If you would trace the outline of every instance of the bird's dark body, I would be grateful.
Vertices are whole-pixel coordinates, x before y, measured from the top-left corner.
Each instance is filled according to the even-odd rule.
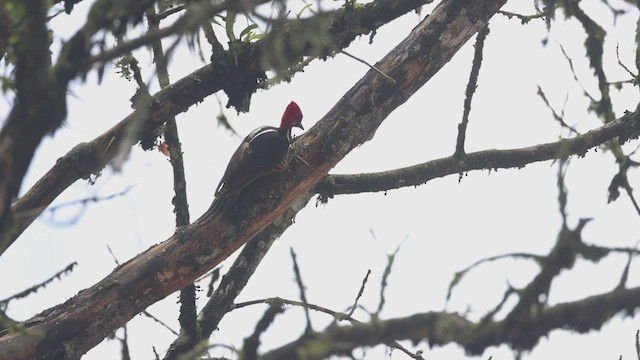
[[[258,177],[272,169],[281,163],[287,154],[289,143],[288,134],[279,128],[268,126],[264,126],[255,130],[246,137],[235,152],[216,191],[216,196],[223,196],[235,193],[242,189],[245,185],[250,183]]]
[[[259,177],[267,175],[275,168],[282,163],[287,154],[291,140],[291,127],[298,127],[303,129],[301,122],[303,116],[296,102],[291,102],[287,107],[283,115],[280,127],[262,126],[252,131],[243,141],[231,157],[224,174],[215,191],[215,198],[209,210],[213,214],[226,212],[234,205],[239,194],[243,189]]]

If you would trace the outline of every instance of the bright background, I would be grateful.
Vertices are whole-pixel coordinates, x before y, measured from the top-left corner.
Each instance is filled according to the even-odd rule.
[[[469,172],[460,182],[456,174],[426,184],[382,193],[337,196],[325,206],[308,205],[270,251],[237,301],[277,296],[298,300],[299,292],[294,280],[289,248],[296,250],[309,302],[342,312],[353,303],[367,269],[373,270],[360,303],[373,312],[378,306],[381,277],[389,255],[400,245],[389,281],[382,318],[402,317],[420,312],[445,310],[445,296],[453,274],[480,259],[509,252],[547,253],[554,243],[561,224],[557,198],[557,165],[546,161],[515,170]],[[0,259],[0,273],[5,274],[0,298],[4,298],[45,279],[75,260],[80,264],[74,272],[26,299],[10,303],[8,315],[20,321],[65,300],[109,274],[115,265],[108,245],[121,263],[169,237],[174,230],[172,175],[168,159],[158,151],[145,152],[135,147],[120,169],[107,168],[93,185],[80,180],[58,197],[53,206],[93,196],[104,197],[135,186],[124,196],[90,205],[83,211],[78,205],[43,214]],[[518,148],[551,141],[566,135],[536,94],[539,84],[557,111],[565,107],[566,122],[584,132],[602,125],[596,117],[586,111],[588,104],[559,48],[561,44],[572,59],[582,86],[598,99],[597,84],[585,56],[583,29],[576,20],[565,22],[559,13],[548,34],[543,20],[534,20],[524,26],[499,14],[492,19],[467,133],[466,151]],[[331,173],[372,172],[413,165],[453,154],[473,53],[473,38],[439,73],[384,122],[373,139],[348,155]],[[592,150],[583,158],[572,158],[567,174],[569,227],[573,227],[582,216],[595,219],[585,227],[583,238],[587,243],[632,248],[638,240],[639,217],[625,193],[613,204],[607,204],[607,186],[618,169],[611,154]],[[305,128],[310,128],[369,68],[340,53],[326,62],[315,61],[289,83],[253,95],[250,113],[237,115],[233,109],[223,109],[235,129],[243,136],[259,125],[277,124],[286,104],[293,99],[303,108]],[[94,71],[85,82],[73,82],[69,99],[69,116],[64,127],[42,144],[25,180],[23,192],[78,142],[91,140],[128,115],[135,84],[117,76],[111,66],[99,86]],[[192,222],[208,208],[227,161],[241,139],[216,124],[220,104],[213,95],[177,118],[184,154]],[[635,359],[634,335],[640,325],[637,320],[618,315],[600,331],[582,335],[555,330],[524,359],[580,358],[599,359]],[[477,267],[456,288],[446,310],[467,313],[472,320],[478,319],[499,302],[508,285],[523,287],[537,274],[538,267],[530,261],[503,260]],[[621,61],[634,70],[636,11],[621,1],[611,1],[612,6],[630,11],[615,19],[602,1],[582,1],[579,5],[608,31],[604,65],[611,82],[631,78],[617,63],[615,48],[618,44]],[[608,257],[597,265],[582,261],[553,281],[550,305],[606,292],[616,286],[628,258],[621,255]],[[420,15],[410,13],[379,30],[371,46],[365,36],[354,42],[346,51],[374,64],[410,32],[434,6],[427,6]],[[132,359],[153,358],[152,345],[162,355],[175,336],[141,314],[127,324]],[[231,312],[222,322],[212,342],[240,347],[267,306],[255,306]],[[294,340],[305,329],[303,309],[288,307],[262,339],[262,352]],[[82,1],[70,16],[60,15],[50,23],[58,35],[53,52],[79,25],[91,2]],[[169,63],[173,82],[204,65],[182,46]],[[176,293],[147,309],[177,330],[178,306]],[[638,90],[626,84],[621,91],[611,89],[617,117],[637,106]],[[430,359],[461,359],[466,355],[456,344],[430,350],[424,341],[411,349],[423,349]],[[107,340],[86,355],[86,360],[118,357],[120,344]],[[156,79],[147,50],[136,53],[146,79]],[[510,1],[503,10],[533,15],[532,2]],[[488,349],[481,358],[510,359],[515,355],[505,346]],[[312,312],[314,330],[320,330],[333,319]],[[633,262],[628,287],[640,285],[638,264]],[[366,352],[367,360],[389,356],[384,346]],[[213,355],[235,357],[229,350],[214,350]],[[305,4],[291,1],[289,6],[294,14]],[[356,310],[356,319],[369,320],[365,312]],[[12,100],[6,99],[1,105],[7,114]],[[397,350],[390,355],[395,359],[408,358]],[[232,263],[233,257],[222,263],[224,273]],[[638,184],[637,175],[631,172],[630,184]],[[200,303],[207,301],[204,292],[199,293]]]

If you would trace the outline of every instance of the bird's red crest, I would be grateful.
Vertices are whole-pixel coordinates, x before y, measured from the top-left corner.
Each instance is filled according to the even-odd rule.
[[[281,123],[281,127],[291,128],[294,127],[298,127],[303,129],[301,122],[303,117],[302,113],[298,105],[292,100],[287,107],[282,117]]]

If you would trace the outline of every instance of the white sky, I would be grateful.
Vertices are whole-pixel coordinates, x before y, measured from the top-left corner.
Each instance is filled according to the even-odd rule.
[[[372,310],[377,308],[380,278],[386,264],[386,255],[402,244],[391,275],[383,318],[399,317],[419,312],[444,310],[445,293],[454,273],[482,258],[515,251],[546,254],[553,245],[561,222],[557,203],[556,166],[547,161],[516,170],[470,172],[459,184],[457,174],[421,186],[380,193],[336,197],[326,206],[309,205],[296,217],[296,222],[274,245],[237,301],[276,296],[297,300],[299,292],[294,282],[289,247],[296,249],[309,302],[340,311],[351,305],[368,268],[373,271],[360,304]],[[106,276],[115,267],[106,245],[123,262],[173,234],[172,177],[168,160],[158,152],[144,152],[135,148],[119,174],[107,169],[93,187],[82,181],[75,184],[56,200],[57,204],[94,195],[105,196],[135,185],[128,196],[89,206],[77,224],[64,228],[42,220],[36,221],[0,260],[0,274],[20,274],[5,278],[0,294],[1,299],[44,279],[73,261],[80,263],[74,272],[31,297],[10,304],[9,315],[20,320],[61,302]],[[547,34],[542,20],[525,25],[497,14],[492,21],[467,134],[466,151],[520,147],[556,140],[563,133],[535,93],[540,84],[555,109],[561,109],[568,93],[566,121],[583,132],[601,125],[597,119],[586,111],[586,102],[561,53],[560,43],[572,57],[582,85],[597,98],[597,86],[584,55],[584,34],[576,21],[554,23],[547,47],[541,44]],[[437,75],[384,122],[373,140],[352,152],[331,173],[351,173],[387,170],[452,155],[473,53],[473,38]],[[234,110],[224,110],[235,128],[243,135],[260,125],[277,123],[287,102],[294,100],[303,108],[305,128],[310,128],[369,69],[342,54],[325,62],[316,61],[290,83],[254,94],[250,113],[236,116]],[[607,205],[607,187],[617,168],[611,155],[591,150],[584,159],[572,159],[567,178],[570,226],[581,217],[595,218],[584,230],[584,241],[607,246],[635,246],[638,218],[625,194],[615,203]],[[78,142],[91,140],[130,113],[129,100],[136,85],[114,76],[110,68],[99,87],[95,77],[73,83],[67,125],[42,145],[25,181],[25,190]],[[216,125],[218,102],[212,96],[177,118],[184,152],[192,222],[206,210],[228,159],[240,140]],[[635,359],[634,337],[638,321],[617,316],[599,332],[579,336],[556,330],[524,359],[574,358]],[[499,301],[507,285],[524,286],[538,271],[531,262],[504,260],[479,267],[468,275],[456,290],[446,310],[468,312],[471,319],[480,318]],[[611,256],[596,265],[582,261],[554,281],[549,303],[555,304],[609,291],[616,285],[627,259],[623,256]],[[609,33],[604,59],[610,81],[628,79],[614,57],[617,42],[622,61],[633,69],[637,10],[619,18],[614,29],[611,14],[600,1],[580,3]],[[365,36],[350,46],[347,51],[374,64],[404,37],[422,18],[412,13],[379,30],[372,47]],[[151,320],[138,315],[128,326],[133,359],[152,358],[152,345],[162,354],[175,336]],[[251,333],[265,306],[257,306],[232,312],[223,321],[214,342],[242,347],[242,339]],[[289,342],[304,331],[303,310],[289,307],[263,338],[261,351]],[[172,295],[148,310],[177,330],[177,295]],[[171,63],[171,77],[174,81],[203,65],[184,49]],[[628,86],[621,91],[611,90],[617,115],[636,107],[638,91]],[[417,346],[431,359],[462,359],[465,353],[455,345],[432,349],[422,342]],[[118,355],[119,344],[109,340],[91,351],[85,359],[102,359]],[[514,356],[505,346],[488,349],[481,358],[510,359]],[[529,14],[535,12],[530,2],[510,1],[505,10]],[[314,328],[319,331],[332,320],[321,314],[312,316]],[[633,264],[628,287],[639,286],[638,265]],[[382,359],[386,350],[382,346],[368,352],[366,359]],[[64,15],[52,23],[70,35]],[[152,77],[148,57],[141,57],[145,77]],[[73,218],[74,211],[56,213],[56,219]],[[80,15],[87,6],[86,0],[75,9]],[[355,312],[359,320],[369,320],[365,312]],[[407,358],[396,350],[392,359]],[[614,6],[627,8],[622,1],[614,1]],[[232,357],[228,350],[217,354]],[[229,269],[231,258],[222,264]]]

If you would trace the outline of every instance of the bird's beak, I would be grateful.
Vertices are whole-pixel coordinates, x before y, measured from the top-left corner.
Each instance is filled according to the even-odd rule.
[[[298,127],[303,130],[304,130],[304,128],[301,123],[299,123],[295,126]]]

